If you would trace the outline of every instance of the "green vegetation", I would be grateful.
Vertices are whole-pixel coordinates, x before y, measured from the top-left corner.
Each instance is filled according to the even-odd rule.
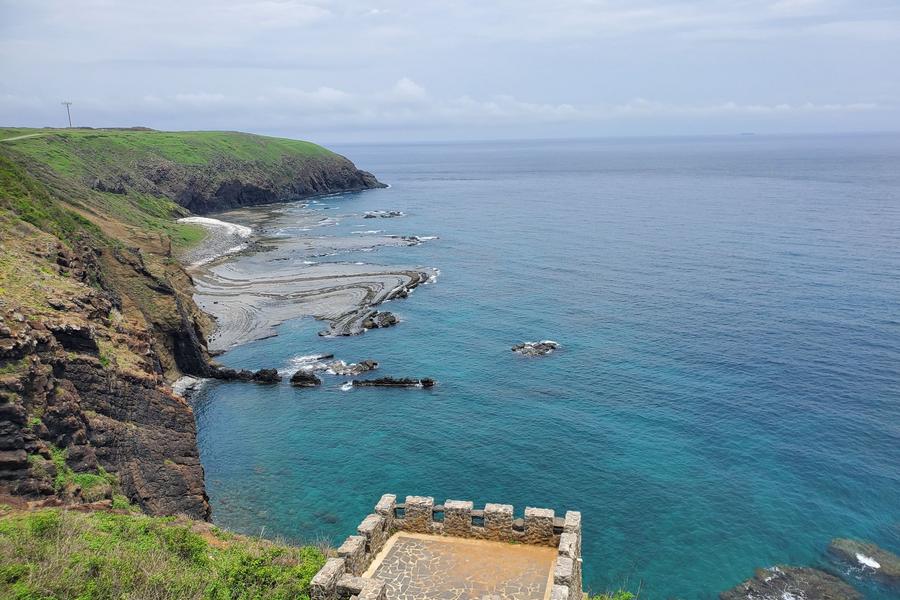
[[[632,592],[622,589],[612,592],[608,592],[597,595],[590,596],[590,600],[636,600],[637,596]]]
[[[235,536],[229,540],[211,533],[209,526],[170,518],[150,517],[133,513],[126,514],[97,512],[91,513],[46,509],[33,512],[15,513],[0,517],[0,597],[21,600],[41,600],[53,598],[73,598],[95,600],[130,598],[228,600],[307,599],[310,579],[324,563],[325,556],[313,547],[293,547]]]
[[[98,164],[118,165],[127,173],[137,159],[160,158],[184,165],[208,165],[218,161],[245,161],[269,165],[279,164],[286,156],[325,157],[334,155],[329,150],[309,142],[234,132],[205,131],[183,132],[169,132],[146,130],[106,129],[50,129],[0,128],[0,140],[29,135],[19,139],[7,141],[6,144],[42,163],[50,165],[60,174],[81,176]]]

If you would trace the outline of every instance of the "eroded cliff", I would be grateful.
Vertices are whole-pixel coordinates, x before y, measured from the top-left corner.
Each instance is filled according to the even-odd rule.
[[[311,144],[239,134],[168,134],[139,131],[47,132],[0,145],[0,492],[39,501],[80,502],[119,492],[151,514],[181,513],[196,518],[209,518],[192,410],[185,400],[171,393],[168,383],[181,374],[208,375],[213,371],[205,344],[209,322],[192,301],[192,280],[172,254],[203,234],[194,226],[175,224],[175,218],[189,214],[185,207],[199,212],[320,193],[379,186],[373,176],[358,170],[347,160]]]

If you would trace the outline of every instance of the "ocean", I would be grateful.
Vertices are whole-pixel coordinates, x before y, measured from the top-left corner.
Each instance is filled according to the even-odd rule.
[[[243,533],[303,541],[325,538],[341,543],[384,493],[506,503],[583,512],[585,587],[597,591],[626,587],[646,598],[708,599],[752,576],[754,568],[778,564],[822,567],[841,574],[870,599],[896,598],[896,593],[830,560],[826,551],[831,537],[860,538],[900,552],[900,134],[836,136],[767,136],[342,146],[336,149],[392,187],[328,197],[307,205],[285,205],[272,230],[314,210],[331,220],[315,234],[340,236],[377,229],[386,234],[438,236],[417,246],[356,250],[316,259],[439,268],[438,279],[385,306],[401,318],[399,326],[348,338],[317,337],[324,324],[308,319],[285,322],[277,336],[236,347],[218,359],[231,367],[287,367],[299,356],[329,352],[349,362],[373,358],[382,366],[373,374],[435,378],[432,390],[340,389],[347,378],[326,376],[321,390],[213,381],[192,397],[214,522]],[[519,341],[556,340],[562,348],[549,356],[527,359],[509,351]],[[369,210],[400,210],[403,218],[362,219]]]

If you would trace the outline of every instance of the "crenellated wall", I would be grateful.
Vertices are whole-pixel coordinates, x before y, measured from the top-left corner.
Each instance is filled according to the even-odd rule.
[[[385,584],[363,576],[391,535],[400,531],[472,539],[512,542],[559,548],[554,568],[551,600],[582,600],[581,513],[574,511],[567,511],[564,517],[557,517],[552,509],[526,507],[523,518],[515,518],[513,505],[487,503],[483,509],[475,509],[473,501],[449,500],[437,505],[432,497],[408,496],[399,504],[395,495],[385,493],[376,505],[374,512],[365,517],[358,527],[356,535],[349,536],[337,550],[337,557],[329,559],[311,581],[310,600],[386,600]]]

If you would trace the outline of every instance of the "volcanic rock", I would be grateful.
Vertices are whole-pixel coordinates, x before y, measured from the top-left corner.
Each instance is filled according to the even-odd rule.
[[[781,565],[770,568],[757,569],[754,577],[725,592],[720,593],[720,600],[862,600],[862,595],[840,579],[821,570],[805,567],[793,567]]]

